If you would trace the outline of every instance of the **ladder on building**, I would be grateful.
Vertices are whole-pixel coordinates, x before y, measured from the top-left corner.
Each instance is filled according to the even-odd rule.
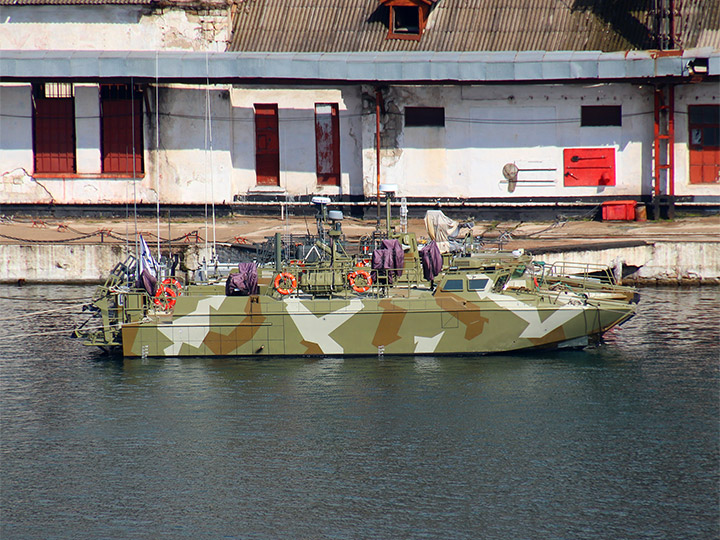
[[[675,186],[674,161],[674,143],[675,137],[674,114],[674,88],[672,84],[655,86],[654,99],[654,165],[653,216],[654,220],[662,217],[668,219],[674,219]]]

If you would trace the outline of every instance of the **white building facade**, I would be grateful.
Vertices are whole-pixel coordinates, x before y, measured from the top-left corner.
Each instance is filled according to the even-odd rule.
[[[167,2],[163,7],[151,0],[135,0],[123,5],[12,6],[9,0],[0,4],[0,204],[25,205],[226,204],[258,204],[274,200],[303,201],[318,193],[361,208],[374,204],[379,183],[397,184],[397,195],[419,205],[444,204],[506,206],[589,206],[610,199],[649,200],[670,195],[681,205],[708,208],[720,206],[720,49],[710,47],[664,55],[651,52],[619,53],[580,52],[576,53],[345,53],[311,54],[222,52],[230,37],[233,6],[224,2]]]

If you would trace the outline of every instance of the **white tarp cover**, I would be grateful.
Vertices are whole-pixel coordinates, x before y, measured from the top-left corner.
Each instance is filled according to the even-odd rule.
[[[425,221],[426,229],[430,238],[436,242],[441,253],[445,253],[450,251],[449,244],[449,239],[453,233],[457,234],[458,222],[448,217],[441,210],[430,210],[426,212]]]

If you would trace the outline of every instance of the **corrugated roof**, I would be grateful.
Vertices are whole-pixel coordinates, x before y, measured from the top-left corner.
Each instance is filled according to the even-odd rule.
[[[131,5],[147,5],[156,3],[157,0],[0,0],[0,5],[9,6],[17,6],[52,5],[116,5],[120,4]]]
[[[604,0],[439,0],[431,12],[421,41],[387,39],[388,8],[382,6],[378,0],[240,0],[233,20],[233,35],[229,51],[277,52],[412,51],[592,50],[613,51],[655,48],[653,0],[614,1]],[[720,45],[720,3],[716,0],[683,0],[675,25],[678,44],[684,48]]]
[[[160,7],[216,7],[229,5],[230,0],[0,0],[0,5],[10,6],[57,5],[156,5]]]

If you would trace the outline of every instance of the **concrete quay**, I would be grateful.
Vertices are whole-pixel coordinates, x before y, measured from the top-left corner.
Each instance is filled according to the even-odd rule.
[[[196,267],[207,253],[206,248],[214,240],[221,249],[242,249],[277,233],[301,235],[316,230],[313,218],[285,216],[284,220],[279,217],[239,216],[217,219],[214,234],[211,220],[189,219],[157,223],[155,219],[93,220],[87,219],[57,220],[5,217],[0,224],[0,283],[101,283],[116,263],[135,251],[135,231],[141,232],[152,250],[156,252],[158,232],[161,239],[161,251],[181,254],[188,269]],[[525,249],[547,263],[568,262],[605,265],[623,272],[623,283],[642,285],[720,285],[720,216],[706,216],[655,222],[607,222],[585,221],[533,222],[476,222],[472,235],[479,236],[487,249]],[[374,231],[375,221],[348,218],[343,221],[343,230],[350,241]],[[427,238],[423,220],[409,219],[407,228],[421,238]]]

